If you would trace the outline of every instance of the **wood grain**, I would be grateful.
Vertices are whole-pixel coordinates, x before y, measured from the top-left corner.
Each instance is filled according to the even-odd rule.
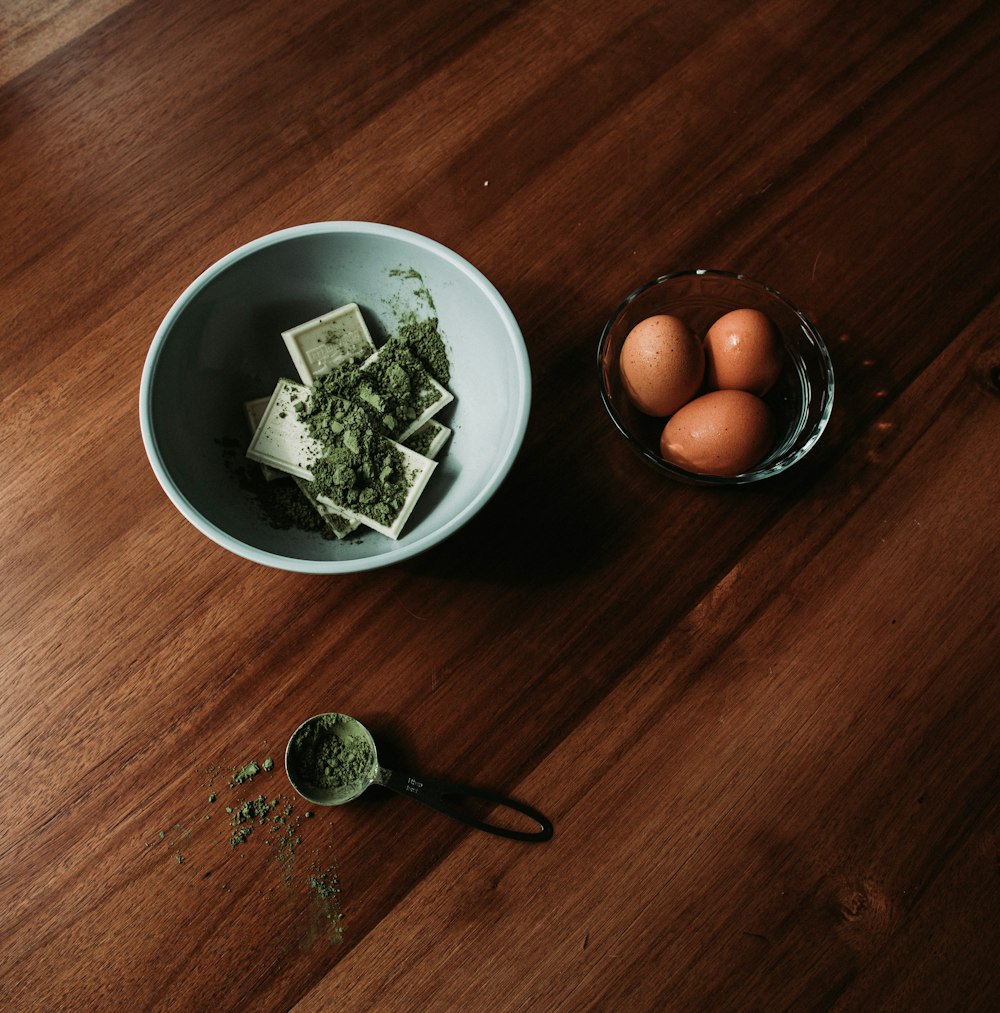
[[[1000,580],[997,574],[1000,410],[997,7],[981,2],[620,4],[515,3],[386,5],[15,0],[0,14],[0,290],[6,326],[0,348],[0,507],[6,530],[0,591],[0,733],[9,775],[0,782],[0,1009],[328,1009],[993,1009],[999,1004]],[[427,234],[471,260],[498,286],[520,322],[533,366],[533,411],[521,457],[492,502],[463,529],[430,552],[395,568],[330,580],[267,570],[230,555],[190,528],[164,497],[144,457],[136,416],[139,377],[151,337],[171,302],[202,269],[244,241],[291,224],[338,218],[383,221]],[[700,266],[745,270],[807,307],[829,342],[839,383],[833,421],[816,451],[785,477],[745,489],[707,490],[669,484],[634,458],[603,414],[592,373],[597,334],[623,295],[658,272]],[[554,841],[535,848],[474,833],[412,803],[378,794],[302,821],[297,863],[286,876],[260,837],[231,849],[224,806],[242,795],[225,782],[234,763],[275,755],[302,717],[328,708],[353,712],[371,727],[387,760],[504,791],[539,806],[556,824]],[[343,940],[303,882],[313,865],[339,876]],[[291,797],[281,768],[253,788]]]

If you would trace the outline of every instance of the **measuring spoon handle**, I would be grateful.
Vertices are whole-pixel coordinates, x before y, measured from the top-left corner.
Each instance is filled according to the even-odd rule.
[[[400,794],[412,797],[432,808],[466,825],[500,836],[517,840],[538,842],[549,840],[553,835],[553,826],[541,813],[527,805],[507,798],[493,791],[449,783],[429,778],[411,775],[396,771],[387,771],[383,768],[379,783]],[[540,830],[531,832],[514,830],[492,824],[479,819],[462,807],[459,800],[472,797],[486,800],[523,814],[539,825]]]

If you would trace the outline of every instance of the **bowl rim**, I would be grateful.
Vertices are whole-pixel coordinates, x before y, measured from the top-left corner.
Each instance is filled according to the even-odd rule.
[[[503,297],[481,271],[460,255],[439,242],[412,231],[387,224],[355,220],[330,220],[297,225],[277,230],[242,244],[207,267],[177,297],[157,328],[144,361],[139,388],[139,416],[141,436],[146,455],[159,484],[175,507],[194,527],[218,545],[245,559],[280,570],[327,575],[358,572],[389,566],[419,554],[454,533],[485,505],[510,471],[524,438],[530,413],[532,386],[529,358],[520,327]],[[446,261],[476,285],[492,305],[505,327],[513,354],[518,385],[514,429],[498,465],[472,499],[448,521],[411,543],[397,544],[384,553],[338,560],[303,559],[266,551],[234,537],[206,518],[188,499],[173,480],[162,461],[152,421],[152,390],[155,372],[168,335],[185,308],[206,285],[239,260],[266,247],[297,238],[332,233],[377,236],[407,243]]]
[[[603,327],[597,346],[597,364],[598,384],[603,404],[614,424],[633,450],[656,469],[686,483],[707,486],[745,485],[782,474],[803,458],[819,440],[831,416],[835,391],[835,379],[832,361],[824,340],[818,329],[798,307],[776,289],[741,272],[710,268],[695,268],[662,274],[639,286],[629,293],[615,309]],[[604,349],[615,321],[634,300],[651,288],[676,279],[705,276],[739,281],[758,288],[779,302],[797,318],[816,347],[827,382],[820,413],[805,443],[789,458],[781,457],[768,466],[733,476],[722,476],[690,472],[667,461],[642,446],[629,432],[606,389],[602,364]]]

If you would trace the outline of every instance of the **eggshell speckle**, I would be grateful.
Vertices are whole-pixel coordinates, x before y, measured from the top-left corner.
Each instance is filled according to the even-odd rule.
[[[662,314],[647,318],[634,326],[625,339],[620,355],[620,371],[626,393],[638,409],[648,415],[663,417],[670,415],[692,398],[698,390],[704,376],[704,353],[701,342],[683,322],[674,316]]]
[[[783,349],[773,325],[766,315],[755,309],[739,309],[727,313],[715,322],[705,335],[704,343],[707,383],[711,389],[740,389],[762,396],[772,388],[782,371]]]
[[[720,390],[710,392],[689,402],[672,416],[663,429],[660,440],[660,454],[667,461],[693,473],[726,476],[738,475],[753,468],[767,456],[775,441],[775,423],[770,409],[758,396],[741,390]]]

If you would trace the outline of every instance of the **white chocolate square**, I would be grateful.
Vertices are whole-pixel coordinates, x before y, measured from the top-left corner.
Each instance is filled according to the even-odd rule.
[[[349,520],[328,507],[318,502],[312,493],[310,483],[300,477],[293,477],[294,482],[320,515],[337,538],[343,538],[358,527],[357,523]],[[250,428],[251,433],[255,433],[270,401],[270,397],[262,397],[244,403],[244,409]],[[285,473],[263,463],[259,464],[266,481],[289,477]]]
[[[314,479],[310,467],[323,453],[322,445],[311,437],[305,424],[300,419],[294,405],[310,397],[310,388],[287,379],[280,379],[270,399],[247,451],[248,457],[309,482]],[[391,538],[397,539],[436,465],[434,461],[386,438],[399,449],[411,474],[411,484],[400,510],[390,525],[385,525],[360,511],[350,509],[324,496],[310,495],[310,499],[354,522],[362,523]]]
[[[436,459],[441,449],[450,436],[452,431],[432,417],[426,421],[402,443],[412,449],[416,449],[411,445],[419,438],[426,434],[428,442],[426,450],[416,451],[431,459]]]
[[[247,457],[278,470],[309,481],[313,479],[310,466],[322,452],[322,446],[308,434],[308,430],[300,420],[295,406],[299,402],[308,398],[310,389],[285,378],[279,380],[269,400],[247,451]]]
[[[256,432],[270,399],[266,396],[244,402],[244,411],[251,435]],[[286,477],[284,473],[266,464],[260,463],[260,468],[265,480],[270,481]]]
[[[342,363],[363,360],[376,350],[357,303],[350,303],[283,332],[282,337],[303,384],[312,385],[316,379]]]

